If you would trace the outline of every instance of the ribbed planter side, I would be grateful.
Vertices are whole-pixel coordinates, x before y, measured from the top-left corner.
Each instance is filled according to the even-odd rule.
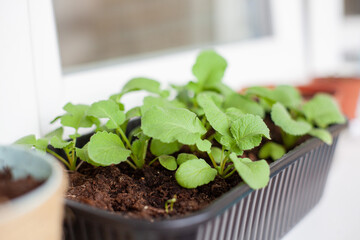
[[[252,192],[242,200],[219,216],[200,227],[197,234],[196,240],[217,240],[221,239],[228,240],[240,239],[243,240],[258,239],[262,240],[266,239],[271,240],[279,239],[283,236],[318,203],[324,190],[325,184],[333,157],[335,147],[338,137],[335,138],[333,147],[323,144],[309,152],[299,157],[290,165],[285,169],[272,176],[268,186],[266,188]]]
[[[263,189],[255,191],[244,184],[235,188],[224,195],[205,209],[187,217],[161,221],[151,223],[144,221],[132,219],[127,219],[122,216],[97,209],[72,201],[67,201],[65,227],[65,240],[72,240],[191,240],[202,240],[267,239],[271,240],[280,238],[285,234],[298,222],[318,203],[323,192],[340,132],[347,126],[343,124],[334,126],[330,128],[334,140],[331,146],[325,144],[318,139],[312,138],[288,153],[282,158],[271,164],[271,173],[269,185]]]

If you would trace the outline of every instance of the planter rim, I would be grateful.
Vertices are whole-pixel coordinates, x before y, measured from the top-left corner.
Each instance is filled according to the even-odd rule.
[[[106,222],[109,221],[115,223],[124,225],[130,228],[137,229],[151,230],[158,231],[158,230],[185,231],[189,229],[197,228],[198,225],[207,221],[211,218],[227,210],[229,206],[240,201],[255,190],[251,189],[248,185],[241,183],[201,210],[182,217],[170,219],[159,220],[152,222],[140,219],[129,218],[115,213],[100,209],[81,203],[71,200],[66,199],[66,205],[70,207],[82,212],[83,215],[87,215],[90,217],[97,217],[102,219],[100,220]],[[312,137],[292,150],[287,153],[280,159],[270,164],[270,178],[277,174],[296,161],[297,158],[314,147],[318,146],[323,143],[320,139]],[[347,127],[348,123],[334,125],[328,128],[332,135],[338,134]]]
[[[29,192],[11,200],[0,205],[0,224],[17,218],[31,211],[31,210],[40,206],[45,202],[60,188],[63,183],[65,177],[63,168],[61,166],[55,159],[47,154],[42,154],[33,150],[26,149],[22,147],[18,146],[12,146],[0,145],[0,153],[4,151],[15,152],[24,156],[27,156],[27,158],[41,162],[46,165],[49,169],[48,176],[44,178],[45,182],[41,185]],[[28,174],[34,177],[35,173],[30,171],[29,169]],[[16,158],[10,160],[13,161],[17,161]],[[0,155],[0,161],[2,160]],[[5,160],[5,164],[8,160]],[[14,169],[11,166],[10,169]]]

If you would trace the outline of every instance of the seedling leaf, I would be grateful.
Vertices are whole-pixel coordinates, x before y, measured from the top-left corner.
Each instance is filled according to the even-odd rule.
[[[138,117],[142,116],[141,115],[140,107],[135,107],[126,112],[126,120],[128,120],[132,118]]]
[[[206,93],[200,93],[197,97],[197,101],[199,104],[203,109],[205,113],[205,115],[211,126],[218,132],[223,135],[230,135],[229,129],[230,127],[228,119],[225,113],[223,113],[221,109],[217,106],[211,97],[211,95],[205,92]]]
[[[270,172],[270,168],[266,161],[265,160],[261,160],[253,162],[253,161],[247,158],[237,158],[236,154],[232,153],[231,155],[230,153],[230,158],[233,163],[236,170],[245,183],[249,185],[252,189],[259,189],[264,187],[268,184],[269,180]]]
[[[88,148],[88,152],[90,159],[96,163],[101,166],[108,166],[112,164],[117,164],[126,161],[129,156],[131,151],[125,148],[123,143],[120,138],[120,137],[115,134],[106,132],[98,132],[92,136],[89,143]]]
[[[73,127],[76,131],[80,128],[88,128],[92,126],[93,125],[93,121],[88,117],[87,117],[86,113],[89,107],[90,106],[86,105],[81,104],[75,105],[71,103],[67,103],[63,108],[67,113],[62,116],[61,117],[61,124],[64,126]]]
[[[61,139],[62,139],[64,130],[63,127],[60,127],[56,129],[49,133],[44,136],[46,139],[50,139],[55,136],[56,136]]]
[[[233,137],[239,149],[244,150],[248,150],[258,146],[261,142],[263,136],[270,139],[269,130],[266,125],[260,117],[253,115],[249,114],[245,114],[237,120],[233,122],[230,129]]]
[[[204,185],[214,180],[217,174],[217,170],[213,168],[202,159],[195,159],[193,160],[189,160],[181,164],[176,172],[175,177],[179,185],[185,188],[195,188],[199,186]]]
[[[196,155],[192,154],[184,153],[180,153],[177,157],[177,164],[180,165],[185,162],[189,160],[199,159],[198,158]]]
[[[231,123],[235,121],[241,117],[243,114],[244,116],[244,111],[243,113],[240,109],[232,107],[231,107],[227,109],[226,110],[226,114],[228,118]]]
[[[176,170],[177,166],[177,163],[175,157],[167,155],[161,155],[163,156],[159,156],[159,161],[162,166],[167,169],[171,171],[172,171]]]
[[[328,130],[324,129],[314,128],[316,129],[312,129],[309,131],[309,135],[316,137],[325,142],[326,144],[331,145],[333,141],[332,135],[330,134]]]
[[[167,155],[172,154],[175,152],[179,151],[182,145],[177,142],[165,143],[161,142],[160,140],[154,139],[151,142],[150,149],[151,153],[155,155],[156,156]]]
[[[28,135],[26,136],[25,136],[17,140],[14,144],[21,145],[27,148],[31,148],[35,146],[36,144],[36,139],[35,135]]]
[[[216,147],[212,147],[211,150],[211,154],[213,157],[216,163],[220,164],[223,158],[224,158],[223,154],[224,155],[222,150],[221,149]]]
[[[105,100],[93,103],[89,109],[87,115],[92,116],[99,118],[105,118],[109,119],[106,124],[105,126],[109,129],[115,129],[119,127],[125,120],[125,116],[124,112],[120,110],[118,106],[114,101],[110,100]]]
[[[61,139],[57,136],[53,136],[50,141],[50,144],[55,148],[62,149],[70,145],[71,143],[72,142],[65,141]]]
[[[320,128],[325,128],[331,124],[342,123],[346,121],[344,117],[341,113],[335,100],[330,96],[326,94],[317,94],[316,96],[306,103],[304,104],[303,109],[304,113],[308,120],[314,121]]]
[[[148,92],[157,94],[163,97],[167,97],[169,96],[169,92],[165,90],[164,91],[160,89],[160,83],[157,81],[152,79],[141,77],[137,78],[134,78],[127,82],[124,86],[121,92],[122,95],[126,93],[135,91],[144,90]]]
[[[88,163],[94,166],[101,166],[101,165],[91,160],[88,154],[88,143],[81,148],[75,148],[76,154],[76,155],[79,159]]]
[[[260,116],[262,118],[264,118],[265,114],[265,112],[261,105],[256,102],[249,99],[237,93],[230,94],[232,95],[227,96],[224,103],[224,107],[227,108],[233,107],[238,109],[242,111],[243,113],[247,113]]]
[[[201,151],[205,152],[209,152],[211,147],[211,142],[205,139],[206,140],[198,139],[196,143],[197,148]]]
[[[299,135],[303,135],[309,132],[311,128],[311,125],[304,121],[296,120],[292,119],[290,115],[284,106],[280,103],[277,103],[272,106],[271,114],[271,118],[275,124],[275,125],[279,126],[282,130],[289,134],[298,136]]]
[[[177,100],[173,100],[171,101],[165,98],[160,97],[146,96],[143,101],[143,105],[141,107],[141,114],[144,115],[146,111],[147,111],[153,107],[154,106],[158,106],[164,108],[168,108],[172,107],[175,108],[185,108],[185,105]]]
[[[202,51],[198,56],[194,65],[192,69],[193,74],[197,77],[197,81],[200,89],[204,89],[205,86],[210,87],[215,85],[221,82],[223,76],[227,66],[227,63],[225,59],[212,50],[208,50],[206,51]]]
[[[132,143],[132,149],[133,153],[136,157],[136,160],[138,161],[134,161],[137,167],[141,168],[145,163],[145,159],[149,140],[145,138],[141,138],[136,140]]]
[[[267,142],[267,143],[263,145],[259,152],[259,158],[265,159],[271,157],[274,161],[281,158],[286,152],[286,149],[281,145],[274,142]]]
[[[36,139],[35,135],[30,135],[23,137],[16,141],[14,144],[21,145],[27,148],[30,148],[35,147],[35,149],[45,152],[47,148],[48,142],[48,141],[49,140],[40,138],[41,139]]]
[[[191,145],[195,144],[201,140],[201,136],[206,133],[206,130],[200,121],[194,113],[186,109],[178,108],[163,108],[155,106],[150,109],[143,115],[141,127],[145,135],[161,141],[165,143],[169,143],[177,141],[183,144]]]

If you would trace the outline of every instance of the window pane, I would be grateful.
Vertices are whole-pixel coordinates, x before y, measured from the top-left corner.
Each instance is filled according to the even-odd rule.
[[[269,0],[128,0],[54,0],[54,4],[62,62],[64,68],[76,66],[106,60],[133,57],[140,57],[146,54],[155,54],[164,51],[199,47],[219,43],[232,42],[250,38],[261,37],[271,34],[271,24]]]
[[[345,15],[347,16],[356,15],[360,15],[360,1],[358,0],[344,0],[344,5]]]

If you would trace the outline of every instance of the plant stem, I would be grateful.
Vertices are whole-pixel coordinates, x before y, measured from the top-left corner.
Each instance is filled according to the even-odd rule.
[[[71,163],[72,169],[76,170],[76,165],[77,159],[75,150],[76,142],[76,137],[75,139],[74,137],[72,146],[72,151],[71,155],[72,159]],[[77,132],[76,133],[77,135]]]
[[[225,178],[225,179],[231,176],[236,170],[237,169],[233,169],[230,173],[224,176],[223,178]]]
[[[131,147],[131,145],[129,141],[124,133],[120,127],[119,126],[116,130],[121,136],[125,142],[127,147],[131,150],[132,150]]]
[[[233,168],[233,164],[232,164],[228,166],[223,172],[224,176],[225,175]]]
[[[77,166],[75,170],[78,171],[78,170],[84,162],[85,161],[81,161]]]
[[[215,168],[217,167],[217,163],[215,162],[214,158],[211,153],[208,153],[208,155],[212,163]]]
[[[135,170],[137,169],[135,165],[132,163],[130,162],[132,161],[127,160],[126,161],[130,166],[131,167]]]
[[[75,169],[71,169],[71,167],[67,161],[62,157],[55,152],[49,149],[46,149],[46,153],[47,152],[51,154],[63,163],[64,163],[69,170],[73,170]]]
[[[127,148],[131,150],[132,152],[132,147],[128,139],[121,128],[119,126],[116,130],[118,134],[122,137],[123,141],[125,141]],[[133,164],[129,161],[127,160],[129,164],[132,164],[129,166],[131,166],[135,169],[137,169],[137,165],[138,161],[135,155],[131,154],[131,158],[135,164],[135,165]],[[139,168],[141,168],[140,166]]]
[[[151,162],[150,160],[150,163],[148,164],[149,166],[156,161],[159,157],[154,158]]]
[[[229,156],[229,152],[228,152],[225,157],[220,158],[222,159],[220,165],[220,169],[219,173],[222,177],[224,174],[225,165],[228,160]],[[222,155],[223,157],[223,152]]]

